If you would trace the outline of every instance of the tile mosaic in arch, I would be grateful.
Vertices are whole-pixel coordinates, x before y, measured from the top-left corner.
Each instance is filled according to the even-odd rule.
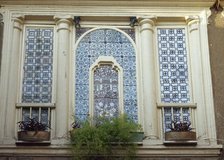
[[[80,119],[84,119],[88,116],[89,112],[89,70],[90,66],[94,63],[99,56],[113,56],[114,58],[119,64],[123,68],[124,100],[124,112],[128,114],[130,117],[136,121],[138,120],[137,112],[137,103],[136,80],[136,61],[135,50],[132,44],[128,38],[123,34],[118,31],[111,29],[99,29],[91,32],[84,36],[78,45],[76,52],[76,75],[75,79],[76,83],[75,90],[75,109],[76,117]]]
[[[52,28],[37,28],[27,27],[25,31],[26,32],[25,41],[25,55],[24,68],[23,66],[24,73],[22,89],[22,102],[25,103],[50,103],[52,98],[52,85],[53,51],[53,33],[54,29]]]
[[[117,117],[119,113],[119,101],[118,96],[119,98],[118,91],[118,71],[111,65],[102,65],[100,66],[94,70],[94,116],[102,116],[110,118],[111,117]]]
[[[188,71],[187,57],[186,44],[186,37],[184,28],[157,28],[158,38],[158,44],[160,75],[161,97],[161,101],[165,103],[185,103],[190,102],[189,88]],[[164,122],[165,130],[169,130],[172,120],[177,121],[190,121],[189,108],[183,109],[181,114],[180,108],[173,108],[173,112],[171,112],[171,108],[165,108],[164,111]],[[184,119],[181,119],[181,115],[182,117]]]

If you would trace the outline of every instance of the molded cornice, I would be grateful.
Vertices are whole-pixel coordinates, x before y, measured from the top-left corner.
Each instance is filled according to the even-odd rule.
[[[214,0],[158,0],[109,0],[43,0],[0,0],[0,5],[60,5],[79,6],[131,6],[135,7],[142,6],[152,6],[159,7],[157,6],[164,7],[209,7],[213,5],[214,4]]]

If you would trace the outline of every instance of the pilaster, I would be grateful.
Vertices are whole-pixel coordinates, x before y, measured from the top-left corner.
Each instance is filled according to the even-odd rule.
[[[143,105],[144,103],[143,114],[144,120],[143,127],[146,135],[148,139],[158,139],[158,122],[157,117],[156,98],[155,71],[154,60],[155,62],[154,51],[154,25],[155,17],[146,18],[148,17],[144,18],[139,18],[141,46],[142,67],[142,72],[143,78],[142,76],[143,84]]]
[[[55,134],[52,139],[61,139],[63,142],[66,138],[68,133],[69,127],[68,129],[69,111],[69,81],[70,77],[69,72],[69,68],[71,52],[71,32],[72,18],[69,16],[55,16],[57,32],[57,54],[56,52],[57,58],[57,66],[56,95],[56,115],[55,120],[56,118],[55,127]]]
[[[20,92],[17,90],[18,86],[18,80],[19,74],[17,73],[20,73],[18,69],[20,56],[21,54],[21,50],[23,23],[23,16],[19,15],[15,15],[12,17],[13,25],[11,45],[10,56],[9,70],[8,85],[8,89],[5,112],[5,116],[4,133],[4,143],[14,143],[15,139],[15,134],[16,118],[15,120],[16,114],[16,110],[15,105],[17,101],[17,94]]]
[[[193,69],[191,70],[192,74],[192,82],[193,80],[192,88],[193,100],[197,105],[195,119],[196,117],[196,130],[198,139],[198,143],[206,143],[202,141],[208,136],[207,134],[206,123],[207,125],[205,110],[206,110],[205,106],[204,95],[204,91],[202,75],[203,75],[202,70],[202,63],[201,58],[202,60],[201,54],[200,33],[200,21],[198,16],[189,16],[191,17],[186,17],[186,22],[188,26],[189,36],[189,44],[190,54],[189,54],[191,58],[190,64]]]

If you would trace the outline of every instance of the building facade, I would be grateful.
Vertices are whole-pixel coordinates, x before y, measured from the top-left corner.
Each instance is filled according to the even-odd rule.
[[[220,104],[214,105],[214,99],[217,95],[213,96],[213,86],[217,87],[216,82],[212,83],[212,73],[221,72],[216,70],[210,70],[216,66],[211,66],[216,60],[210,58],[209,44],[214,43],[215,40],[208,39],[208,33],[212,33],[214,28],[208,27],[210,12],[209,8],[214,2],[209,0],[203,1],[154,1],[128,1],[124,0],[112,1],[53,1],[49,0],[44,2],[36,1],[17,1],[9,0],[0,2],[1,6],[0,47],[1,54],[0,85],[1,90],[0,97],[0,124],[1,128],[0,135],[0,156],[4,158],[22,158],[39,159],[48,157],[55,158],[59,157],[67,159],[71,157],[69,149],[69,133],[74,117],[80,120],[84,120],[90,117],[101,115],[112,117],[125,113],[132,119],[142,125],[145,136],[142,145],[138,147],[138,157],[147,159],[166,158],[218,159],[220,152],[221,146],[217,144],[217,134],[215,112]],[[17,134],[18,130],[17,122],[28,118],[35,118],[51,127],[51,137],[49,142],[28,146],[18,140]],[[165,132],[169,131],[172,121],[179,121],[190,122],[196,133],[197,137],[196,141],[181,146],[165,140]]]

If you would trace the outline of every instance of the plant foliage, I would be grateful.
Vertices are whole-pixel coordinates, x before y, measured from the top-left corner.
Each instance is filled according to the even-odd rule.
[[[191,123],[190,122],[186,122],[176,121],[178,122],[173,121],[170,130],[171,128],[171,131],[183,132],[184,131],[190,131],[193,129],[190,127]]]
[[[75,128],[71,132],[71,136],[72,150],[74,154],[74,159],[88,160],[103,159],[107,160],[114,159],[113,155],[121,155],[122,159],[132,159],[135,154],[135,144],[133,143],[134,139],[132,132],[138,131],[141,127],[140,125],[134,122],[124,115],[116,118],[110,118],[110,119],[102,117],[95,118],[91,121],[87,121],[79,125],[76,123],[74,123]],[[115,159],[119,159],[118,157]]]
[[[49,127],[49,126],[38,121],[34,118],[28,118],[27,120],[23,121],[19,121],[18,123],[20,130],[25,131],[44,131],[48,129]]]

